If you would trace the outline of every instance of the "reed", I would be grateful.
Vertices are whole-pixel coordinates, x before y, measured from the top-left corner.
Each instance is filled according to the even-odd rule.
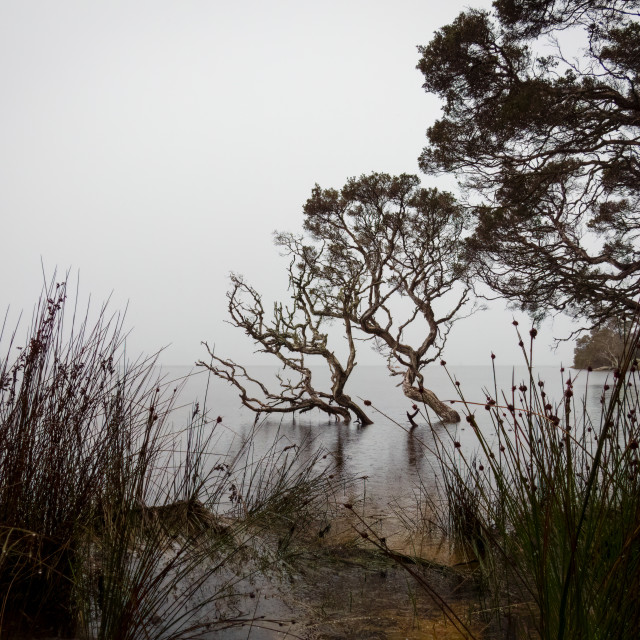
[[[460,390],[460,401],[476,440],[471,452],[436,424],[432,428],[441,480],[439,496],[430,496],[431,506],[440,516],[439,522],[458,546],[465,549],[479,589],[481,613],[496,637],[537,637],[545,639],[636,638],[640,624],[640,524],[638,372],[630,354],[603,387],[600,399],[602,410],[598,416],[588,415],[585,402],[575,402],[579,377],[566,373],[555,402],[542,380],[536,378],[532,360],[536,329],[532,329],[528,349],[518,334],[529,377],[501,394],[495,381],[486,390],[486,400],[480,404],[467,401]],[[476,412],[485,410],[491,418],[492,430],[480,426]],[[638,328],[626,338],[633,347],[638,346]]]
[[[229,598],[238,582],[266,565],[261,534],[276,520],[303,521],[316,507],[323,508],[331,487],[316,458],[305,459],[294,449],[277,440],[266,454],[254,457],[250,439],[232,456],[215,450],[213,435],[222,420],[197,404],[190,406],[186,427],[176,427],[178,388],[158,380],[155,356],[131,361],[125,357],[123,318],[101,309],[92,323],[87,312],[80,320],[77,307],[68,319],[67,285],[63,282],[46,286],[23,342],[17,343],[18,331],[0,336],[7,346],[0,364],[0,638],[56,636],[105,639],[191,637],[224,626],[247,623],[247,614],[226,614],[220,603]],[[261,563],[248,563],[244,573],[229,569],[239,558],[259,551]],[[278,561],[278,545],[269,557]]]

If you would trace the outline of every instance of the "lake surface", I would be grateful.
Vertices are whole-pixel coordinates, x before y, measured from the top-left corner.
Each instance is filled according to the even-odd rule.
[[[243,406],[234,387],[200,369],[185,367],[164,367],[161,372],[170,387],[174,380],[186,380],[174,417],[175,424],[181,426],[186,423],[196,399],[203,405],[208,390],[206,405],[211,414],[223,418],[216,428],[216,450],[222,454],[237,451],[242,441],[253,435],[256,457],[270,447],[276,438],[284,438],[283,446],[293,443],[309,453],[322,448],[344,480],[345,499],[362,500],[365,490],[367,510],[387,512],[390,504],[408,507],[415,502],[416,489],[421,483],[429,490],[438,471],[433,453],[437,437],[450,444],[450,438],[461,442],[463,450],[473,451],[475,443],[473,430],[463,418],[460,424],[440,424],[433,413],[423,411],[416,419],[420,426],[412,430],[406,414],[412,404],[396,385],[400,378],[390,377],[386,367],[358,366],[346,391],[353,397],[371,401],[372,406],[366,408],[374,424],[363,427],[354,422],[347,424],[327,419],[327,415],[315,410],[303,414],[263,415],[254,428],[255,414]],[[484,406],[487,395],[496,396],[492,366],[451,366],[446,369],[435,364],[425,370],[425,384],[443,400],[459,400],[459,391],[467,402],[480,403],[469,406],[475,413],[479,428],[491,435],[494,429]],[[562,370],[558,367],[539,367],[534,370],[534,381],[542,380],[552,404],[561,399],[567,378],[573,378],[576,409],[580,415],[582,400],[586,402],[587,411],[597,423],[603,386],[611,373]],[[511,402],[513,385],[530,384],[528,371],[523,367],[495,366],[499,403],[503,403],[502,391]],[[274,382],[277,367],[259,366],[248,369],[250,373],[261,380]],[[328,368],[313,368],[314,381],[329,381]],[[350,489],[345,481],[349,478],[356,478]],[[463,415],[463,406],[456,404],[457,410]],[[461,383],[458,388],[449,376]]]
[[[420,491],[434,492],[439,469],[434,453],[438,440],[455,457],[453,441],[459,441],[466,455],[478,450],[474,430],[464,419],[465,410],[462,404],[455,405],[462,417],[461,424],[440,424],[434,415],[423,412],[415,418],[419,425],[412,429],[406,414],[414,404],[404,396],[385,367],[359,366],[346,391],[364,407],[364,399],[373,403],[366,410],[375,423],[366,427],[332,421],[319,411],[280,416],[274,414],[260,418],[242,405],[235,388],[201,369],[169,367],[160,370],[170,393],[181,381],[185,384],[172,417],[176,433],[189,421],[196,401],[205,406],[215,425],[212,466],[234,455],[249,437],[252,443],[251,455],[256,461],[276,444],[278,451],[295,444],[305,458],[321,450],[321,462],[332,466],[338,489],[338,501],[352,503],[353,509],[327,513],[334,546],[348,539],[348,549],[359,550],[352,542],[364,519],[377,535],[386,538],[390,548],[446,564],[464,560],[439,532],[424,527],[423,517],[431,518]],[[411,638],[458,637],[429,599],[415,599],[403,570],[395,567],[378,570],[369,556],[362,565],[352,562],[338,563],[330,556],[308,565],[295,580],[280,581],[249,572],[250,580],[236,584],[237,599],[230,603],[248,618],[262,615],[269,619],[298,621],[288,629],[303,638],[308,625],[331,632],[327,637],[365,637]],[[460,392],[468,402],[468,410],[474,411],[479,428],[491,439],[495,429],[484,406],[488,395],[498,399],[499,404],[521,405],[512,399],[512,385],[532,387],[526,368],[497,366],[494,373],[491,367],[443,367],[436,365],[425,371],[425,384],[443,400],[460,400]],[[540,367],[533,370],[534,386],[541,379],[552,404],[563,397],[568,377],[573,379],[575,411],[582,416],[582,402],[597,425],[600,412],[600,397],[610,372],[560,371],[560,367]],[[282,631],[251,625],[215,631],[209,638],[271,640],[282,637]],[[454,589],[444,591],[449,602],[467,613],[472,602],[459,593],[459,580]],[[274,383],[277,367],[251,367],[250,374],[266,383]],[[329,369],[312,369],[317,388],[327,388]],[[354,619],[363,626],[354,631]]]

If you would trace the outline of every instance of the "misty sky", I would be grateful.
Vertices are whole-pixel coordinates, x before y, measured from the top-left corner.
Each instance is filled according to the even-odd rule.
[[[341,0],[324,2],[268,0],[246,2],[137,0],[99,2],[7,0],[0,4],[0,177],[2,308],[11,305],[11,319],[22,309],[29,315],[43,280],[41,260],[49,277],[53,271],[79,273],[81,291],[97,304],[112,294],[111,309],[128,307],[129,351],[149,353],[170,344],[161,359],[167,364],[190,364],[205,355],[200,341],[215,343],[219,354],[251,359],[252,343],[225,323],[228,271],[240,272],[269,300],[286,297],[286,263],[272,243],[273,230],[300,230],[302,206],[316,182],[325,187],[341,187],[347,178],[374,171],[418,173],[417,158],[425,142],[425,131],[438,115],[438,102],[422,90],[416,45],[428,42],[434,30],[452,20],[467,2]],[[452,364],[485,364],[492,349],[504,364],[519,362],[510,323],[513,315],[500,303],[462,322],[452,331],[445,355]],[[552,332],[548,326],[540,335],[539,363],[571,362],[573,345],[564,343],[554,355],[549,349]],[[570,324],[556,319],[553,334],[567,335]],[[366,349],[358,359],[363,365],[378,362]],[[451,187],[451,182],[423,178],[423,183]]]

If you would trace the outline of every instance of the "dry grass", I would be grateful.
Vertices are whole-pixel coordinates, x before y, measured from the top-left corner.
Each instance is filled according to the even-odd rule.
[[[192,637],[217,628],[247,621],[246,614],[232,615],[219,604],[233,594],[235,583],[248,576],[227,571],[227,566],[249,553],[254,557],[251,572],[279,560],[284,550],[255,542],[261,529],[286,521],[304,522],[316,508],[324,509],[331,487],[316,459],[305,460],[276,440],[271,450],[254,458],[249,440],[232,459],[213,450],[213,435],[220,420],[193,406],[182,429],[172,422],[178,389],[168,388],[156,378],[154,357],[131,362],[124,357],[122,319],[101,310],[95,322],[65,318],[68,306],[66,283],[48,285],[36,309],[24,342],[17,344],[17,332],[4,338],[8,353],[0,362],[0,638],[52,636],[106,639]],[[236,500],[225,518],[231,487]]]

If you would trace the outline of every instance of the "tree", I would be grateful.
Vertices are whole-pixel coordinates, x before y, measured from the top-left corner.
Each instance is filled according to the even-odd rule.
[[[426,403],[443,421],[459,422],[459,415],[424,386],[423,368],[440,358],[448,332],[468,299],[469,287],[458,262],[466,217],[450,194],[420,187],[418,177],[404,174],[397,177],[376,173],[349,180],[340,191],[316,186],[304,207],[304,235],[276,233],[276,242],[290,258],[289,273],[292,307],[276,305],[273,323],[266,325],[259,295],[235,276],[229,298],[232,323],[245,331],[263,350],[275,354],[285,365],[298,371],[304,383],[294,388],[285,385],[286,394],[269,394],[265,386],[261,389],[270,399],[267,405],[248,399],[241,380],[250,381],[245,370],[210,353],[216,363],[210,369],[239,388],[245,405],[257,411],[294,410],[317,407],[346,419],[344,411],[355,413],[361,421],[367,420],[343,390],[355,366],[356,339],[373,341],[376,349],[385,356],[392,375],[401,375],[404,394],[413,400]],[[320,355],[331,367],[333,387],[327,392],[312,391],[311,376],[301,359],[307,354]],[[328,324],[340,324],[348,345],[347,365],[341,366],[335,352],[328,348]],[[248,295],[249,305],[238,302],[239,293]]]
[[[237,275],[231,274],[232,289],[228,293],[228,309],[232,324],[241,329],[259,345],[259,351],[275,356],[283,366],[283,372],[278,375],[278,388],[275,392],[263,382],[251,376],[245,368],[231,360],[219,358],[208,344],[204,343],[210,357],[210,362],[199,361],[197,365],[207,367],[211,372],[235,386],[240,392],[240,397],[244,405],[256,413],[284,413],[305,412],[316,408],[339,420],[350,421],[352,412],[363,425],[373,423],[364,410],[343,390],[355,366],[356,349],[349,320],[344,318],[344,331],[348,346],[348,357],[345,366],[328,346],[328,336],[322,327],[322,318],[314,317],[300,289],[306,284],[294,275],[294,267],[291,263],[288,270],[292,289],[292,306],[288,307],[276,303],[272,320],[267,319],[260,294]],[[322,391],[315,388],[311,371],[305,359],[309,356],[320,356],[330,367],[332,384],[330,391]],[[255,385],[262,397],[251,396],[247,388],[250,384]]]
[[[428,131],[428,144],[420,158],[420,167],[429,174],[452,172],[458,177],[465,204],[477,223],[466,245],[466,258],[471,269],[498,293],[538,316],[556,310],[591,320],[594,327],[611,317],[638,313],[640,288],[640,157],[640,29],[638,0],[495,0],[493,13],[471,10],[438,31],[428,45],[420,48],[421,58],[418,67],[425,76],[424,89],[444,99],[443,115]]]
[[[573,367],[579,369],[585,369],[589,367],[596,369],[614,369],[619,367],[625,356],[626,351],[625,347],[630,343],[629,327],[625,328],[622,322],[612,318],[598,328],[592,330],[588,335],[584,335],[578,338],[574,352],[574,362]]]

